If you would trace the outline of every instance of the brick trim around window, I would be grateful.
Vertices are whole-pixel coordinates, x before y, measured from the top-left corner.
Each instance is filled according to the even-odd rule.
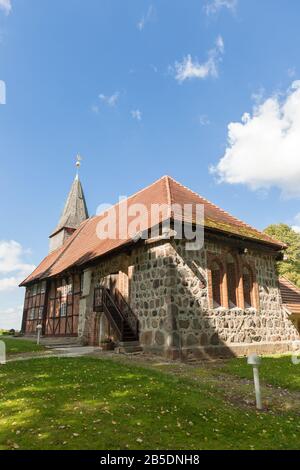
[[[212,309],[216,308],[214,300],[213,271],[213,265],[216,264],[220,267],[221,279],[220,290],[221,306],[230,310],[228,288],[228,283],[227,260],[229,254],[234,260],[235,269],[236,297],[236,307],[244,310],[249,307],[245,304],[244,279],[243,273],[245,268],[248,270],[249,274],[251,304],[251,308],[258,310],[259,308],[259,290],[256,278],[255,267],[254,263],[248,262],[243,260],[243,255],[230,251],[217,255],[214,253],[208,253],[207,258],[208,284],[208,288],[209,308]]]

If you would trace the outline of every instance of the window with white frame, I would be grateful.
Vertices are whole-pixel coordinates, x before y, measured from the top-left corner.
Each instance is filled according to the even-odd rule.
[[[35,318],[35,308],[31,308],[29,311],[29,320],[34,320]]]
[[[38,315],[38,319],[40,320],[44,319],[43,318],[44,307],[39,307]]]
[[[60,306],[60,316],[62,317],[66,317],[67,315],[67,302],[62,302]]]

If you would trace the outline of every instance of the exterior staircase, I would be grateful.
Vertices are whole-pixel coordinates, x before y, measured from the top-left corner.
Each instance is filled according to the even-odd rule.
[[[137,318],[129,305],[120,292],[116,290],[112,291],[103,287],[95,288],[94,307],[94,312],[103,312],[113,328],[117,337],[117,346],[115,350],[120,353],[136,354],[143,351],[139,342],[139,323]],[[41,344],[50,349],[81,347],[82,343],[80,338],[72,336],[67,337],[63,336],[59,337],[44,336],[46,337],[41,337]]]
[[[129,305],[119,291],[116,290],[112,291],[104,287],[100,287],[95,290],[94,311],[103,312],[114,329],[118,339],[118,343],[117,350],[120,352],[138,352],[142,350],[139,344],[139,321]]]

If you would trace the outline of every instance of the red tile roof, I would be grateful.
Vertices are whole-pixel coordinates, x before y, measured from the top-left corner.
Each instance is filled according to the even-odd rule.
[[[279,279],[279,281],[282,299],[283,303],[292,314],[299,314],[300,316],[300,289],[287,279],[283,277]]]
[[[151,228],[151,208],[153,204],[165,205],[165,211],[160,216],[160,222],[169,218],[178,219],[178,211],[171,206],[178,203],[181,207],[185,204],[191,204],[193,208],[193,219],[195,215],[195,208],[197,204],[203,204],[205,209],[205,227],[217,232],[234,235],[244,239],[249,239],[270,245],[277,250],[285,249],[284,244],[273,239],[239,220],[184,186],[174,180],[170,176],[166,176],[127,199],[128,204],[142,204],[147,207],[149,216],[140,227],[141,232]],[[74,266],[80,266],[94,259],[104,255],[131,242],[131,237],[124,240],[117,239],[100,240],[96,234],[98,223],[104,218],[103,214],[91,218],[82,223],[62,248],[55,251],[46,257],[38,267],[21,285],[25,285],[36,280],[57,275]],[[119,221],[122,203],[114,205],[117,217]],[[132,217],[128,217],[128,225],[136,218],[136,214]]]

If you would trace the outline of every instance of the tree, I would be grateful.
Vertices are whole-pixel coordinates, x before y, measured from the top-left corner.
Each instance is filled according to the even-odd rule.
[[[280,275],[286,277],[300,288],[300,234],[295,231],[289,226],[283,223],[271,225],[265,229],[265,233],[274,238],[288,245],[286,252],[286,260],[278,262],[278,270]]]

